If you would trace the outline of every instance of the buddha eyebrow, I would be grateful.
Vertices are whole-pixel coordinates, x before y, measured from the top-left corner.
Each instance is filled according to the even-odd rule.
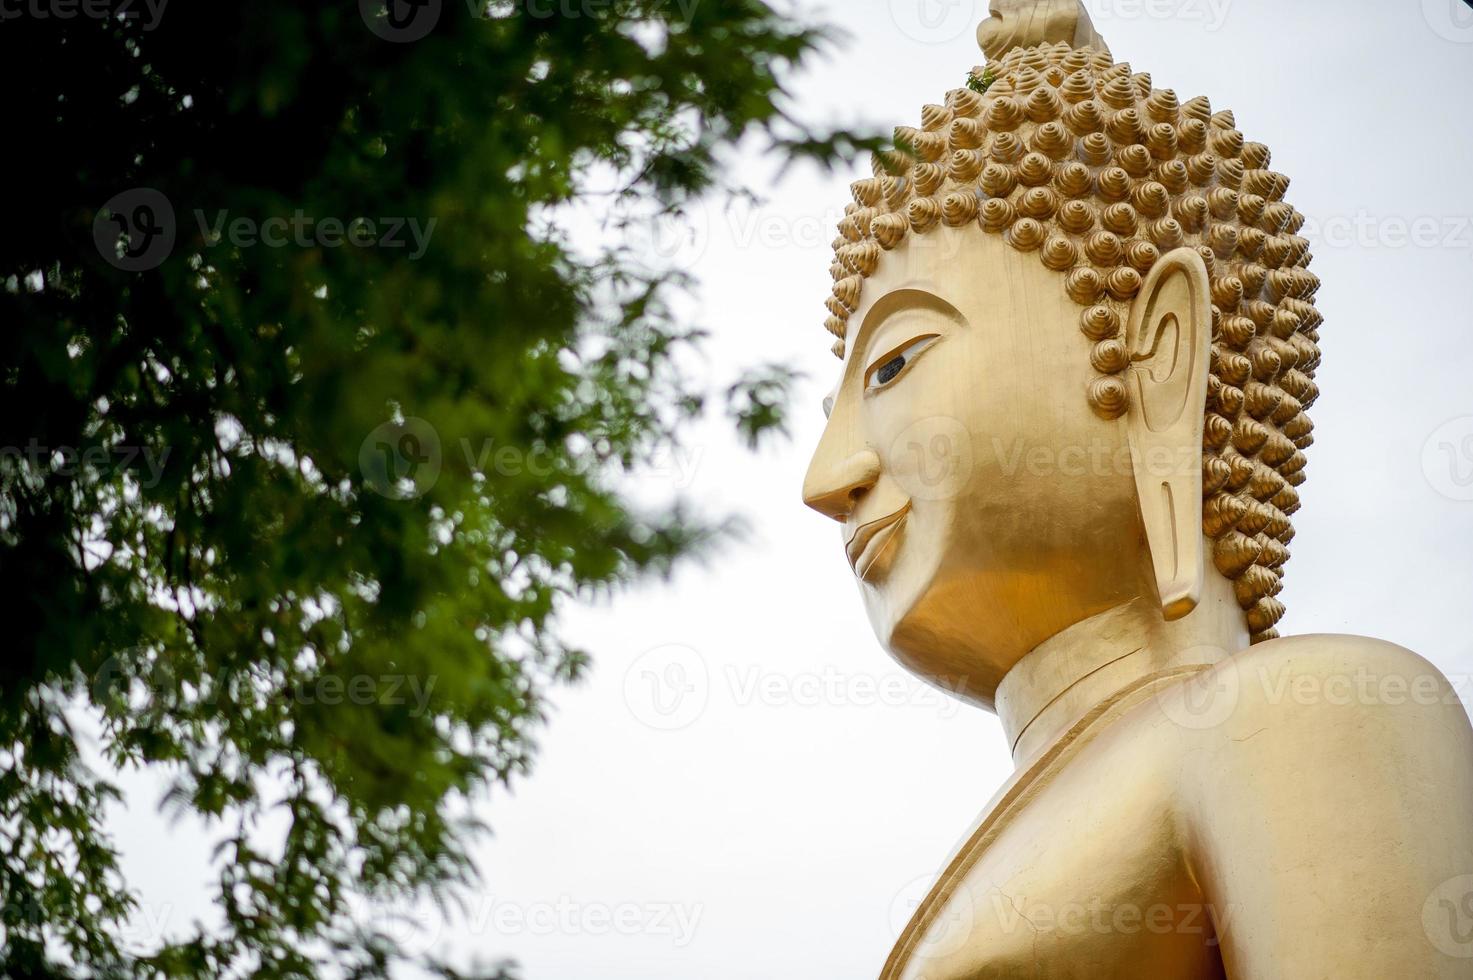
[[[853,357],[856,364],[862,361],[870,354],[868,347],[872,338],[886,324],[897,317],[918,312],[929,312],[938,314],[960,326],[965,324],[965,319],[953,305],[935,293],[919,288],[910,287],[895,290],[880,298],[859,326],[854,338]]]

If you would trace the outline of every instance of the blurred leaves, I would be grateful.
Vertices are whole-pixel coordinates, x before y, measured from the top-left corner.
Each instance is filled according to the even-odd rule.
[[[849,134],[813,135],[790,117],[782,79],[825,37],[754,0],[530,6],[494,0],[477,15],[447,0],[435,24],[412,44],[382,40],[356,4],[261,3],[169,5],[158,19],[15,16],[0,29],[0,74],[7,92],[12,198],[0,245],[0,583],[10,626],[0,680],[0,971],[7,975],[303,976],[380,976],[406,955],[379,922],[353,914],[354,903],[450,902],[476,879],[467,850],[481,831],[468,804],[527,768],[548,685],[576,680],[589,654],[562,641],[555,614],[566,597],[618,586],[697,552],[713,530],[678,509],[641,512],[616,485],[676,441],[704,404],[673,363],[701,334],[671,313],[682,279],[615,244],[595,253],[573,249],[556,218],[575,206],[664,210],[724,188],[722,151],[755,136],[780,156],[826,161],[864,142]],[[220,838],[215,928],[179,922],[137,949],[119,938],[134,904],[102,822],[115,790],[82,764],[78,719],[99,723],[107,762],[168,772],[170,811],[204,816]],[[128,269],[104,238],[113,223],[129,248],[163,219],[106,201],[144,187],[161,193],[174,213],[172,250],[145,269]],[[747,441],[780,427],[788,373],[751,374],[728,394]],[[383,236],[412,221],[425,230],[422,255]],[[381,234],[365,244],[343,238],[367,221]],[[286,821],[279,841],[258,832],[271,816]],[[290,240],[265,243],[273,221]]]
[[[802,374],[782,365],[768,364],[746,370],[726,391],[727,411],[749,448],[756,449],[766,435],[788,436],[787,410],[793,385],[802,379]]]

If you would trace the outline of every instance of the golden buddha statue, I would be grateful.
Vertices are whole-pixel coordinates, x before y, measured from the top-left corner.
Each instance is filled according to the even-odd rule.
[[[1279,593],[1310,441],[1320,322],[1302,216],[1284,200],[1289,180],[1269,168],[1270,154],[1201,96],[1185,101],[1110,56],[1076,0],[995,0],[979,35],[990,64],[897,136],[898,152],[880,154],[840,225],[827,324],[844,365],[804,487],[805,502],[843,525],[843,542],[878,638],[905,667],[999,714],[1017,766],[938,878],[891,954],[882,980],[1005,978],[1473,978],[1473,727],[1447,681],[1424,659],[1387,642],[1347,636],[1278,637]]]

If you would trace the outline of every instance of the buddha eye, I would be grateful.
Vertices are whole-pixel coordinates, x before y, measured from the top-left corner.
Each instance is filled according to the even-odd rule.
[[[875,360],[866,371],[866,390],[875,391],[888,385],[902,375],[908,366],[916,360],[922,352],[939,340],[939,335],[929,335],[908,341],[905,345],[886,354]]]

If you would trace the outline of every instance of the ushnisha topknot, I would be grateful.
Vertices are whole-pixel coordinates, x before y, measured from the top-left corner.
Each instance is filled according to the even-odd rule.
[[[1205,96],[1184,101],[1113,59],[1095,34],[1055,21],[1041,26],[1062,39],[1004,48],[1011,39],[1028,39],[1028,23],[990,33],[989,62],[941,104],[924,107],[920,127],[896,129],[896,149],[875,155],[872,178],[857,181],[836,241],[827,329],[839,338],[833,352],[843,358],[846,324],[885,251],[939,226],[977,226],[1061,274],[1067,294],[1083,308],[1079,325],[1097,375],[1084,394],[1097,414],[1112,420],[1130,411],[1128,390],[1120,376],[1130,364],[1122,336],[1131,301],[1161,254],[1182,246],[1194,247],[1206,262],[1211,285],[1213,337],[1204,443],[1204,531],[1214,543],[1214,564],[1233,581],[1255,643],[1277,637],[1283,572],[1313,427],[1305,411],[1315,402],[1321,316],[1312,303],[1320,281],[1309,269],[1309,242],[1297,234],[1305,219],[1283,199],[1290,181],[1269,168],[1269,148],[1243,139],[1230,112],[1214,112]],[[1068,32],[1089,39],[1087,47],[1075,47]]]

